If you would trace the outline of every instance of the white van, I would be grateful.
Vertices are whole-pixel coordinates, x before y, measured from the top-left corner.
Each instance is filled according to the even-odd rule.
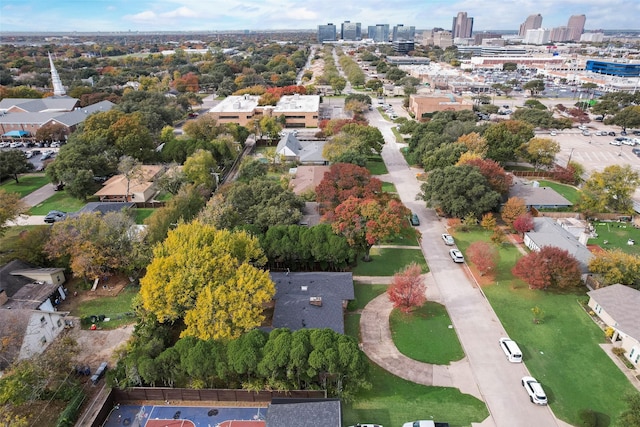
[[[500,346],[503,351],[507,357],[508,361],[512,363],[522,363],[522,353],[517,344],[513,340],[504,337],[499,339]]]

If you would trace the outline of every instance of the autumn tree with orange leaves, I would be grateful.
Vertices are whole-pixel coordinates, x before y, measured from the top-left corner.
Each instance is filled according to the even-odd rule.
[[[530,289],[565,288],[581,284],[581,273],[579,264],[575,257],[565,250],[551,246],[544,246],[541,250],[532,252],[521,258],[518,261],[512,270],[513,274],[523,280],[528,284]]]
[[[495,268],[499,260],[499,253],[496,247],[489,244],[483,241],[478,241],[471,244],[467,250],[466,254],[470,261],[471,261],[482,276]]]
[[[337,163],[332,165],[320,183],[316,188],[316,199],[320,206],[323,212],[331,213],[338,205],[350,197],[354,197],[362,199],[371,198],[381,193],[382,183],[379,179],[373,177],[367,168],[347,163]]]
[[[387,291],[388,296],[394,307],[405,313],[407,313],[415,307],[421,307],[426,301],[426,286],[421,275],[422,271],[420,266],[414,262],[410,264],[402,271],[395,274],[391,285]]]

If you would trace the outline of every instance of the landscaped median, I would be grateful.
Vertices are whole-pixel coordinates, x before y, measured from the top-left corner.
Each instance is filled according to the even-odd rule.
[[[517,342],[523,352],[523,360],[533,376],[542,383],[549,399],[549,404],[557,417],[573,425],[580,425],[579,412],[588,408],[596,412],[601,425],[617,425],[617,418],[627,407],[621,398],[628,393],[637,392],[622,373],[599,346],[605,339],[603,332],[589,317],[580,304],[586,297],[586,288],[582,287],[566,290],[530,290],[526,284],[511,274],[511,269],[521,254],[513,244],[503,244],[499,246],[500,260],[491,281],[481,280],[484,292],[510,337]],[[486,230],[455,233],[456,242],[464,252],[472,242],[480,240],[490,242],[491,233]],[[536,316],[540,321],[534,322],[533,307],[541,310]]]

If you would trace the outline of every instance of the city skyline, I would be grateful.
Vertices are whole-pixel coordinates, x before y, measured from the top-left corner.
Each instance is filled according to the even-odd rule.
[[[494,30],[517,31],[520,25],[530,14],[542,14],[545,28],[564,26],[571,15],[586,15],[585,31],[600,29],[611,30],[639,30],[640,2],[629,2],[625,0],[611,0],[605,3],[600,0],[484,0],[473,2],[462,0],[428,0],[424,2],[409,0],[371,0],[363,4],[351,5],[333,0],[237,0],[194,2],[190,0],[142,0],[135,2],[120,0],[61,0],[53,3],[48,0],[4,0],[0,9],[1,23],[0,29],[4,32],[29,31],[33,32],[104,31],[202,31],[299,29],[314,30],[319,25],[331,22],[339,26],[343,21],[360,22],[364,29],[371,25],[382,24],[414,26],[418,29],[451,28],[451,20],[461,11],[474,18],[474,31]]]

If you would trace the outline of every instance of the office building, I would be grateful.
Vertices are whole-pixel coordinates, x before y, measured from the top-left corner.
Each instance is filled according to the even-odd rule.
[[[553,42],[558,42],[567,41],[569,40],[570,30],[568,27],[564,26],[560,27],[556,27],[551,30],[550,37],[550,41]]]
[[[640,77],[640,64],[623,63],[592,60],[587,60],[586,65],[586,71],[602,74],[620,77]]]
[[[519,36],[524,38],[527,34],[527,30],[536,30],[541,28],[543,18],[540,14],[536,14],[528,16],[524,23],[520,24]]]
[[[321,43],[328,41],[336,41],[336,27],[333,23],[329,23],[325,25],[318,25],[318,42]]]
[[[584,14],[580,15],[574,15],[570,17],[568,23],[567,27],[569,28],[568,39],[566,40],[573,41],[579,41],[581,36],[583,33],[586,20],[586,16]]]
[[[361,40],[361,23],[353,23],[349,21],[346,21],[341,24],[341,39],[347,41],[354,41]]]
[[[385,43],[389,41],[389,24],[377,24],[374,26],[368,26],[368,38],[372,40],[377,43]]]
[[[403,24],[399,24],[393,27],[392,38],[392,42],[401,41],[414,41],[415,37],[415,26],[404,26]]]
[[[501,39],[501,35],[500,34],[484,32],[482,33],[478,33],[474,35],[473,36],[474,44],[476,45],[480,45],[484,44],[483,41],[487,39]]]
[[[415,50],[415,44],[413,41],[403,40],[398,40],[392,42],[393,49],[395,53],[405,55],[414,50]]]
[[[551,31],[548,29],[538,28],[540,29],[531,29],[527,30],[523,40],[525,44],[530,44],[541,45],[546,44],[550,41],[550,37]]]
[[[582,42],[603,42],[604,38],[604,33],[602,32],[594,32],[592,33],[585,33],[581,35],[580,40]]]
[[[452,35],[454,39],[459,38],[470,38],[472,34],[473,28],[473,18],[467,17],[467,12],[459,12],[457,16],[453,18]]]

